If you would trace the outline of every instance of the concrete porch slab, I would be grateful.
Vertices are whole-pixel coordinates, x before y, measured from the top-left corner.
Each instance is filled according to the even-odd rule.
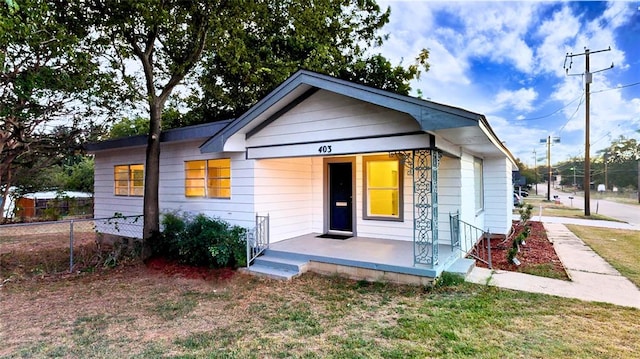
[[[271,244],[269,249],[265,252],[265,256],[273,255],[307,261],[337,265],[336,270],[348,271],[348,267],[372,270],[382,273],[392,273],[422,277],[434,278],[438,276],[460,257],[457,253],[453,252],[450,246],[444,245],[438,245],[438,263],[433,267],[426,265],[414,264],[413,257],[413,242],[363,237],[354,237],[344,240],[325,238],[319,238],[319,233],[312,233]],[[352,277],[356,277],[354,268]],[[310,268],[314,268],[313,263]]]

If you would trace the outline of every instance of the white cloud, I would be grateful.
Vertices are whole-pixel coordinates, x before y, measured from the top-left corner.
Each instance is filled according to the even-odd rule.
[[[608,67],[614,61],[615,69],[595,74],[591,88],[591,137],[593,153],[608,144],[608,139],[631,132],[640,126],[640,96],[630,96],[631,90],[597,91],[638,81],[637,72],[628,61],[629,54],[617,44],[620,28],[637,16],[637,10],[628,2],[610,2],[600,16],[590,20],[593,15],[584,9],[593,6],[587,2],[574,3],[556,2],[443,2],[406,2],[390,1],[381,3],[392,7],[391,23],[385,29],[390,35],[381,52],[397,63],[403,58],[408,65],[423,47],[430,49],[431,70],[411,86],[422,90],[425,98],[485,114],[497,134],[517,157],[529,158],[534,148],[545,151],[539,140],[549,135],[561,135],[562,143],[554,146],[554,160],[563,160],[571,156],[583,156],[584,140],[585,104],[580,102],[584,87],[582,74],[585,69],[585,56],[574,57],[570,72],[580,76],[567,76],[563,67],[566,53],[581,54],[586,46],[593,51],[612,47],[611,51],[590,55],[590,71]],[[539,120],[517,121],[526,118],[539,116]]]
[[[448,12],[464,25],[461,30],[464,34],[466,40],[458,50],[459,54],[465,57],[487,58],[497,63],[503,63],[512,65],[520,71],[526,73],[531,71],[533,56],[533,52],[523,39],[533,21],[533,17],[540,5],[532,2],[494,3],[490,2],[484,3],[467,3],[456,2],[448,4]]]
[[[495,97],[495,103],[498,110],[508,106],[516,109],[516,110],[528,112],[533,109],[532,103],[537,99],[538,93],[534,89],[530,88],[522,88],[515,91],[503,90],[497,93]]]

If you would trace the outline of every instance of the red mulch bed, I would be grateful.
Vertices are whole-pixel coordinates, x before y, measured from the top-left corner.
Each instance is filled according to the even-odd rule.
[[[512,240],[518,235],[522,228],[518,228],[518,222],[514,221],[514,227],[516,230],[508,239],[500,239],[492,238],[491,245],[491,253],[493,268],[503,270],[521,272],[528,272],[533,267],[544,265],[552,267],[554,271],[566,275],[564,268],[555,251],[553,244],[548,239],[542,223],[535,221],[529,221],[528,223],[531,229],[530,234],[526,239],[526,244],[521,246],[516,258],[521,262],[520,267],[508,261],[507,257],[507,253],[512,244]],[[476,261],[477,266],[487,268],[486,264]],[[480,245],[486,246],[486,242],[483,241]]]
[[[167,275],[191,279],[202,279],[209,280],[213,279],[218,280],[224,280],[229,279],[235,275],[236,271],[230,268],[220,268],[216,269],[212,268],[192,266],[183,264],[176,261],[173,261],[162,258],[152,258],[145,262],[148,268],[154,271],[161,272]]]

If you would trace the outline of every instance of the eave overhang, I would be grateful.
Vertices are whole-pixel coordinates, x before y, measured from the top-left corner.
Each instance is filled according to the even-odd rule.
[[[232,122],[231,120],[220,121],[190,126],[162,131],[160,138],[161,143],[185,141],[203,139],[219,132]],[[133,147],[146,146],[148,139],[148,135],[138,135],[85,144],[84,148],[87,152],[92,153],[106,150]]]
[[[443,129],[473,126],[477,127],[483,116],[466,110],[412,97],[397,94],[324,75],[304,70],[300,70],[293,75],[241,116],[224,129],[208,139],[200,148],[202,153],[213,152],[222,152],[230,150],[228,143],[232,137],[243,140],[260,130],[276,119],[279,114],[310,96],[317,90],[325,90],[408,114],[414,118],[424,132],[432,132]]]

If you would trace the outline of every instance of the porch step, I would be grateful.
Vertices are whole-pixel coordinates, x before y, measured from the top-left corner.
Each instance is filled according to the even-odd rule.
[[[247,270],[248,273],[256,275],[268,277],[273,279],[288,280],[298,276],[307,271],[308,263],[309,261],[282,257],[267,253],[255,259],[252,265]]]
[[[453,262],[445,271],[450,273],[457,274],[465,278],[468,276],[475,266],[475,260],[466,258],[459,258]]]

